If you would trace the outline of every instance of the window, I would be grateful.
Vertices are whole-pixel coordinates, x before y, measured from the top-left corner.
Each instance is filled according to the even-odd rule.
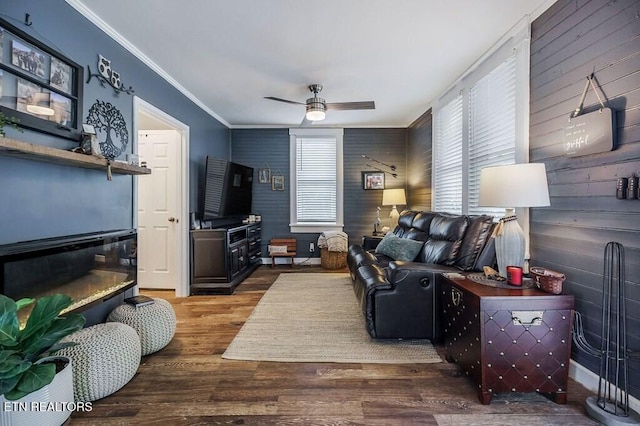
[[[505,210],[478,206],[480,172],[482,168],[500,165],[514,164],[516,140],[515,127],[516,116],[515,111],[515,55],[510,58],[473,85],[469,91],[469,121],[468,144],[469,159],[468,174],[468,214],[489,214],[495,216],[502,216]]]
[[[342,230],[343,222],[342,202],[343,174],[343,133],[342,129],[290,129],[290,157],[291,193],[290,220],[291,232],[320,232],[328,230]]]
[[[486,59],[478,64],[473,70],[458,81],[450,91],[439,100],[439,105],[434,106],[433,147],[433,185],[434,191],[432,206],[434,210],[462,214],[488,214],[498,217],[504,215],[504,209],[478,207],[479,184],[480,172],[482,168],[528,161],[528,88],[529,69],[528,64],[529,44],[527,31],[520,30],[520,35],[511,38]]]
[[[462,214],[462,180],[463,176],[462,169],[462,151],[463,143],[462,120],[462,96],[458,96],[436,114],[434,126],[434,158],[439,159],[433,164],[434,176],[434,202],[434,211]]]

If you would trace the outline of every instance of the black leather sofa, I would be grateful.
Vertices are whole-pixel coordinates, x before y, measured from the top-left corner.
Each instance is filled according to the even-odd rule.
[[[437,342],[440,338],[437,316],[435,283],[437,275],[443,272],[482,271],[484,265],[495,267],[495,250],[492,236],[493,218],[485,215],[471,216],[432,212],[412,211],[402,211],[397,226],[393,231],[393,235],[373,241],[365,237],[362,245],[353,245],[348,248],[347,261],[355,292],[366,320],[367,330],[371,337],[381,339],[428,339]],[[418,243],[402,241],[408,239],[420,242],[418,255],[411,261],[398,261],[390,257],[388,251],[382,249],[387,239],[400,246],[405,244],[414,246]]]

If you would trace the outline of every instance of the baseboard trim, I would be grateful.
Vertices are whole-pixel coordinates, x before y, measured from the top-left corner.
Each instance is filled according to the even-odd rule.
[[[598,390],[599,376],[580,364],[573,360],[570,360],[569,376],[577,382],[589,390],[597,394]],[[629,398],[629,403],[630,407],[633,411],[640,412],[640,400],[637,399],[630,395]]]

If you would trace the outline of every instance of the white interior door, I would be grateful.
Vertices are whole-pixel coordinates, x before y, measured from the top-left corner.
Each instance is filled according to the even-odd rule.
[[[138,153],[140,161],[144,161],[151,170],[151,174],[140,176],[138,180],[138,193],[137,197],[138,211],[138,284],[140,288],[157,289],[175,289],[180,281],[177,260],[177,249],[179,245],[179,214],[181,210],[179,202],[178,191],[181,173],[180,150],[181,137],[178,131],[172,130],[138,131]]]

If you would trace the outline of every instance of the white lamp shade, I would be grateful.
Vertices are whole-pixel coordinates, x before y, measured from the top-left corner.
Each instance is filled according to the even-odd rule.
[[[405,193],[404,189],[387,189],[383,190],[383,194],[382,205],[406,205],[406,200]]]
[[[481,169],[478,205],[488,207],[502,207],[506,208],[548,206],[550,205],[545,165],[541,163],[527,163],[490,167]]]

